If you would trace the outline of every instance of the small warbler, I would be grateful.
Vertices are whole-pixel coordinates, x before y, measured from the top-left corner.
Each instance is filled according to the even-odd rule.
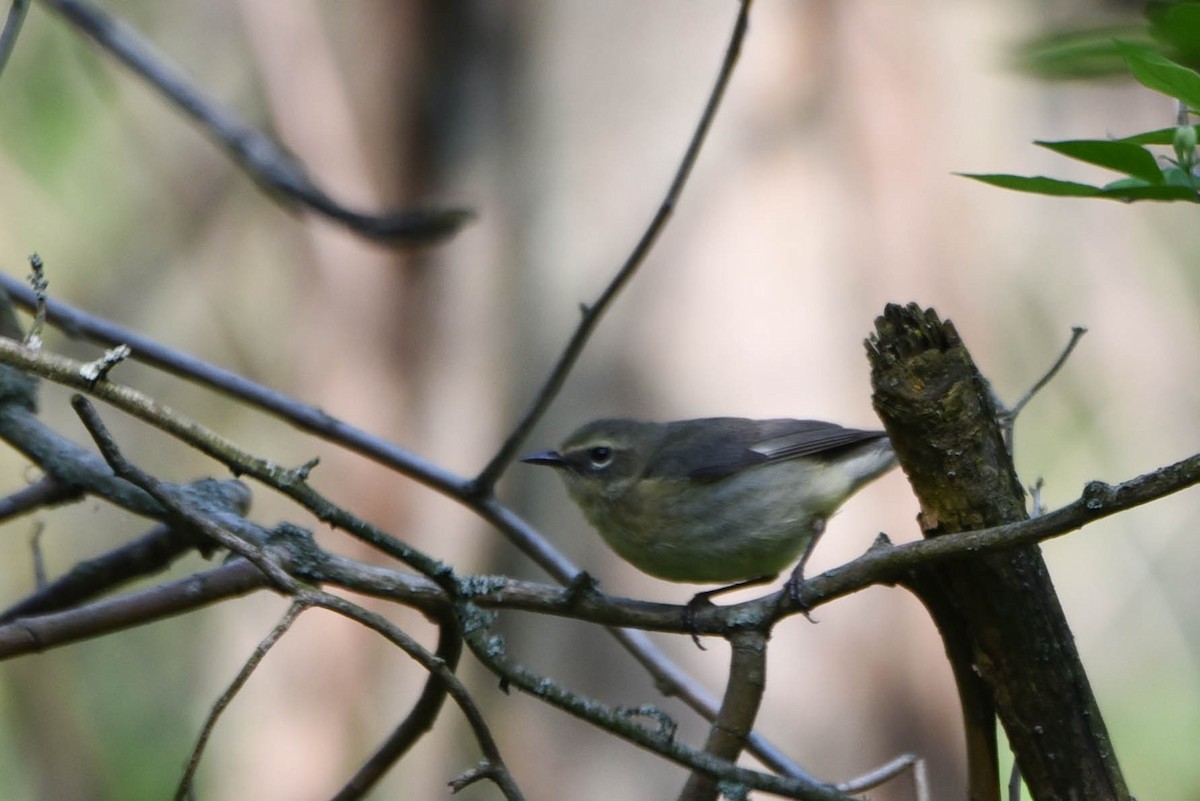
[[[696,596],[694,604],[730,588],[770,581],[799,558],[789,589],[797,593],[803,566],[827,520],[850,495],[897,464],[885,432],[850,429],[820,421],[784,419],[758,420],[721,417],[658,423],[610,418],[588,423],[569,436],[558,449],[531,454],[521,461],[554,467],[589,522],[621,557],[650,575],[677,582],[736,584]]]

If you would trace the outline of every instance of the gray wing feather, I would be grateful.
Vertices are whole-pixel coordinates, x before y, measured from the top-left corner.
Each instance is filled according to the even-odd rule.
[[[877,440],[886,436],[884,432],[851,429],[823,421],[780,419],[776,420],[754,421],[757,430],[743,432],[747,436],[737,448],[721,448],[710,462],[689,472],[690,479],[700,481],[717,480],[755,465],[823,454],[868,441]]]

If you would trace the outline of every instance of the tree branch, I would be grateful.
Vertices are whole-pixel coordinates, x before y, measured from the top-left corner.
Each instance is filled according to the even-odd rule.
[[[97,637],[187,612],[261,589],[267,584],[266,578],[257,567],[243,560],[236,560],[222,566],[193,574],[182,579],[124,596],[101,600],[85,606],[35,617],[21,618],[0,626],[0,661]]]
[[[558,393],[601,318],[624,287],[633,277],[654,245],[672,215],[697,159],[737,62],[746,33],[752,0],[741,0],[739,11],[716,82],[664,200],[629,256],[597,300],[591,306],[585,307],[579,324],[530,406],[495,455],[474,480],[473,494],[477,496],[490,495],[498,478],[513,458],[533,427],[542,416]]]
[[[221,715],[244,685],[269,651],[285,634],[306,607],[294,601],[281,620],[258,645],[239,671],[234,679],[213,705],[207,717],[187,762],[174,797],[175,801],[187,801],[195,795],[193,782],[207,743]]]
[[[706,753],[730,763],[735,763],[746,744],[746,739],[754,724],[766,687],[767,634],[755,631],[739,631],[730,636],[731,660],[725,695],[719,715],[713,723],[704,748]],[[679,801],[715,801],[720,793],[720,786],[716,778],[701,771],[693,771],[680,794]]]
[[[9,12],[5,20],[3,29],[0,33],[0,73],[2,73],[14,49],[30,4],[30,0],[12,0]]]
[[[43,475],[40,479],[26,487],[0,499],[0,523],[7,522],[21,515],[30,513],[42,508],[77,501],[83,498],[84,494],[79,487],[65,483],[50,475]]]
[[[1130,798],[1070,631],[1039,549],[1032,544],[949,564],[928,565],[909,573],[903,580],[927,606],[943,638],[959,686],[968,741],[969,791],[972,799],[1000,799],[993,716],[999,714],[1034,799],[1081,798],[1126,801]],[[1024,493],[1015,474],[986,381],[982,378],[952,324],[914,305],[887,307],[868,345],[876,407],[921,504],[920,524],[927,539],[1026,519]],[[1085,496],[1103,494],[1092,488]]]
[[[260,186],[323,215],[366,237],[404,245],[428,244],[453,235],[473,216],[470,211],[459,209],[392,212],[376,215],[354,211],[334,200],[311,181],[302,165],[292,158],[271,138],[255,128],[230,109],[210,99],[174,64],[163,55],[133,27],[83,0],[41,0],[48,6],[134,72],[196,123]]]
[[[457,610],[466,642],[476,657],[501,677],[504,684],[518,687],[531,695],[580,719],[602,728],[606,731],[694,771],[700,771],[733,784],[809,801],[847,801],[847,797],[833,787],[807,778],[778,776],[744,768],[678,742],[674,736],[674,725],[660,712],[653,707],[614,708],[567,690],[555,681],[530,670],[507,656],[503,637],[489,633],[490,617],[472,602],[458,601]],[[651,718],[659,724],[652,729],[638,721],[642,718]]]
[[[399,761],[420,738],[431,729],[448,693],[448,688],[439,676],[431,673],[427,678],[421,694],[407,716],[330,801],[351,801],[365,796],[390,768]],[[437,619],[438,639],[434,656],[452,672],[456,671],[463,649],[463,641],[448,610]]]
[[[805,581],[805,598],[814,608],[872,585],[893,583],[924,566],[978,556],[1067,534],[1095,521],[1200,484],[1200,454],[1114,486],[1092,481],[1078,500],[1040,518],[892,546],[884,537],[858,558]],[[237,560],[179,581],[61,613],[22,620],[0,627],[0,660],[35,650],[58,646],[181,613],[265,586],[265,578],[250,564]],[[596,590],[581,596],[561,587],[494,576],[466,577],[459,580],[460,595],[483,608],[510,609],[572,618],[620,628],[620,632],[643,636],[642,629],[689,635],[691,628],[682,622],[684,607],[615,597]],[[450,610],[450,597],[436,584],[426,578],[314,550],[305,543],[298,554],[289,550],[296,538],[270,538],[288,571],[309,581],[332,584],[357,593],[403,603],[436,617]],[[700,610],[693,625],[703,634],[720,636],[743,626],[767,626],[780,617],[798,613],[786,592],[778,592],[742,603]],[[672,695],[678,692],[676,679],[669,677]]]
[[[142,536],[91,559],[78,562],[68,571],[57,579],[40,586],[32,593],[0,613],[0,624],[19,618],[40,615],[76,606],[128,582],[163,571],[174,561],[208,541],[200,541],[193,530],[160,524]]]
[[[925,559],[950,559],[988,548],[1035,540],[1078,528],[1084,523],[1196,483],[1198,457],[1114,489],[1099,484],[1091,485],[1084,498],[1064,509],[1028,524],[972,533],[961,541],[946,538],[891,548],[877,548],[833,574],[810,578],[805,593],[814,604],[833,599],[872,582],[895,581],[907,569]],[[357,531],[355,535],[400,558],[413,555],[408,547],[369,527],[361,527],[307,487],[294,471],[281,470],[282,479],[268,472],[254,473],[260,461],[230,463],[234,470],[254,474],[315,510],[319,517]],[[646,641],[641,631],[617,631],[618,638],[628,637],[630,650],[654,673],[656,680],[668,682],[672,693],[680,695],[710,718],[714,710],[702,704],[708,695],[685,676]],[[32,353],[21,346],[0,341],[0,362],[12,359],[22,366],[70,385],[86,385],[73,362]],[[615,625],[636,625],[668,631],[681,631],[681,608],[664,605],[650,616],[641,608],[634,614],[625,609],[615,613],[602,605],[596,608],[584,607],[591,619]],[[481,502],[463,498],[465,504],[507,532],[529,530],[528,525],[492,497]],[[703,611],[696,622],[701,632],[724,633],[748,611],[742,605]],[[787,599],[775,596],[748,603],[760,605],[750,610],[766,625],[794,611]],[[105,380],[90,389],[97,394],[105,393],[116,406],[144,404],[145,412],[152,420],[164,409],[148,399],[135,403],[123,393],[112,391],[113,383]],[[172,432],[189,443],[200,427],[181,419],[172,427]],[[423,564],[428,576],[446,568],[431,559]],[[784,757],[780,771],[792,773]],[[458,580],[461,586],[474,580],[468,577]]]
[[[307,487],[300,475],[246,453],[206,429],[132,389],[107,380],[91,386],[80,374],[81,364],[60,356],[50,357],[0,337],[0,362],[59,383],[83,390],[171,434],[228,465],[235,473],[250,475],[296,499],[323,519],[353,528],[357,537],[402,561],[417,560],[426,576],[447,568],[372,527],[363,526]],[[229,373],[240,390],[249,389],[257,401],[319,426],[325,437],[371,457],[464,504],[492,524],[548,573],[565,585],[580,570],[517,515],[494,498],[472,498],[469,482],[324,413]],[[711,695],[669,659],[642,632],[613,630],[612,635],[649,671],[663,691],[679,697],[706,719],[715,717],[718,707]],[[123,330],[52,301],[47,308],[52,321],[60,320],[69,332],[81,324],[123,341]],[[760,735],[750,737],[751,748],[766,764],[789,776],[812,778]],[[190,371],[200,365],[205,373],[221,370],[147,341],[135,344],[133,359],[149,344],[181,370]],[[0,279],[22,303],[26,300],[23,289],[0,275]]]

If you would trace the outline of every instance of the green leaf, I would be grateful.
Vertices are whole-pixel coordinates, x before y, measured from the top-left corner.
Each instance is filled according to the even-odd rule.
[[[1187,187],[1174,185],[1163,184],[1154,186],[1140,185],[1127,185],[1121,186],[1111,185],[1099,190],[1098,197],[1127,201],[1147,200],[1162,201],[1181,201],[1200,202],[1195,191]]]
[[[1003,188],[1051,196],[1080,197],[1091,197],[1100,196],[1103,190],[1099,187],[1040,176],[1031,177],[1006,174],[974,174],[958,173],[959,175]]]
[[[1163,145],[1168,146],[1173,144],[1176,131],[1176,126],[1145,132],[1118,139],[1114,141],[1140,145]]]
[[[1054,80],[1070,80],[1125,75],[1128,70],[1113,40],[1134,41],[1149,47],[1154,41],[1147,36],[1145,25],[1141,22],[1082,30],[1059,31],[1028,41],[1014,50],[1012,56],[1018,68],[1039,78]]]
[[[1125,42],[1117,41],[1117,47],[1136,79],[1149,88],[1175,98],[1193,108],[1200,109],[1200,74],[1146,49]]]
[[[1117,171],[1143,180],[1151,184],[1161,184],[1164,179],[1154,155],[1141,146],[1126,142],[1107,140],[1070,140],[1068,141],[1037,141],[1035,144],[1074,159]]]
[[[1152,5],[1147,8],[1146,14],[1150,22],[1150,33],[1157,40],[1172,48],[1173,56],[1180,61],[1194,63],[1200,56],[1200,4],[1188,2],[1159,5]]]
[[[1194,175],[1190,175],[1185,171],[1176,166],[1172,166],[1164,170],[1165,179],[1167,184],[1171,186],[1188,188],[1190,190],[1194,190],[1200,182],[1200,178]]]

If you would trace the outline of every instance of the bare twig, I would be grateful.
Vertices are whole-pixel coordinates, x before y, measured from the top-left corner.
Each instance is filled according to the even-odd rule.
[[[30,0],[13,0],[3,28],[0,32],[0,73],[4,69],[14,49],[30,4]]]
[[[731,647],[731,660],[726,689],[720,712],[713,724],[704,747],[706,753],[730,763],[735,763],[746,744],[746,739],[754,724],[766,687],[767,633],[759,631],[738,631],[729,638]],[[692,771],[679,796],[680,801],[716,801],[719,791],[717,778],[702,771]]]
[[[36,352],[12,340],[0,338],[0,361],[27,373],[43,377],[65,386],[87,392],[163,430],[173,434],[202,452],[227,464],[237,465],[243,472],[257,475],[286,474],[288,469],[246,453],[212,431],[175,413],[172,409],[137,391],[112,381],[92,382],[84,373],[85,364],[60,356],[44,352]]]
[[[508,798],[517,801],[522,797],[506,768],[481,714],[445,661],[430,654],[415,641],[380,616],[370,613],[351,603],[324,592],[309,590],[283,568],[276,555],[217,526],[166,485],[138,468],[125,458],[90,403],[80,395],[72,397],[72,405],[104,456],[118,475],[134,483],[161,503],[180,520],[253,563],[268,577],[275,588],[292,596],[298,604],[324,607],[358,621],[380,632],[437,677],[462,709],[492,770],[490,777]],[[245,667],[225,698],[231,698],[253,670],[261,656],[290,624],[290,619],[276,629],[275,636],[263,642],[265,646]],[[190,769],[180,788],[180,798],[185,795],[190,784]],[[212,716],[213,722],[225,704],[219,703]],[[199,759],[199,748],[194,757]]]
[[[474,480],[473,489],[475,495],[482,496],[490,495],[498,478],[515,456],[530,431],[545,412],[558,393],[604,313],[640,267],[672,215],[696,161],[737,62],[746,33],[752,0],[741,0],[738,16],[715,84],[667,193],[647,228],[624,263],[592,306],[587,306],[574,333],[528,409],[497,452]]]
[[[72,406],[104,457],[117,475],[139,487],[161,504],[167,511],[169,517],[194,528],[214,542],[252,562],[283,592],[295,592],[298,583],[279,566],[275,558],[268,554],[259,543],[242,537],[217,523],[194,507],[179,490],[145,472],[126,459],[92,404],[81,395],[74,395],[71,400]]]
[[[182,579],[124,596],[103,600],[67,611],[20,619],[0,626],[0,660],[82,641],[194,610],[204,606],[261,589],[267,582],[261,571],[250,563],[239,559],[219,567],[193,574]]]
[[[532,671],[507,656],[503,638],[489,633],[486,614],[472,604],[460,602],[458,615],[463,621],[464,636],[473,653],[507,684],[521,689],[539,699],[593,725],[691,770],[700,771],[726,782],[793,798],[809,799],[813,801],[846,801],[847,797],[828,785],[806,778],[778,776],[744,768],[678,742],[662,727],[648,728],[621,709],[611,707],[568,690],[550,678]]]
[[[463,714],[482,752],[485,762],[489,766],[486,777],[495,783],[507,800],[520,801],[523,795],[507,768],[485,719],[465,687],[447,664],[440,658],[430,653],[386,618],[329,593],[307,590],[299,594],[298,599],[316,606],[327,609],[357,622],[379,633],[406,653],[442,683]]]
[[[24,340],[26,345],[36,350],[40,348],[46,319],[46,307],[48,283],[44,270],[44,263],[38,254],[34,253],[29,258],[31,272],[27,279],[34,295],[35,303],[35,318]]]
[[[39,585],[37,591],[11,606],[0,614],[0,624],[19,618],[55,612],[78,605],[131,581],[163,571],[175,560],[195,549],[198,543],[198,536],[191,530],[159,524],[142,536],[91,559],[78,562],[66,573],[54,581]]]
[[[888,548],[877,548],[833,573],[811,578],[806,586],[809,601],[819,603],[847,594],[871,582],[889,581],[924,560],[955,558],[983,548],[1003,548],[1019,542],[1030,542],[1073,530],[1097,518],[1143,503],[1200,481],[1200,455],[1114,488],[1096,482],[1077,503],[1033,521]],[[620,631],[617,635],[644,664],[653,666],[657,678],[709,718],[714,710],[702,707],[706,694],[656,650],[640,631]],[[79,385],[74,362],[29,351],[0,339],[0,359],[69,385]],[[678,631],[680,616],[676,607],[670,607],[656,623],[639,617],[619,617],[594,608],[587,611],[592,620],[619,625],[636,625]],[[529,526],[491,497],[483,502],[466,504],[503,529],[521,531]],[[352,518],[337,516],[337,509],[304,487],[284,491],[318,511],[318,516],[347,528],[358,525]],[[740,606],[701,611],[695,622],[701,632],[718,633],[729,630],[727,614],[744,614],[746,610]],[[114,405],[125,409],[130,400],[110,383],[98,387]],[[171,427],[172,433],[192,443],[199,427],[187,420]],[[370,542],[379,542],[380,533],[363,526],[355,534]],[[404,545],[394,542],[381,548],[400,557],[410,554]],[[240,472],[252,472],[246,465],[269,465],[258,459],[246,463],[232,462]],[[782,599],[779,614],[794,613]],[[274,486],[278,485],[269,473],[258,476]],[[792,776],[794,771],[771,765]],[[155,414],[147,412],[153,422]]]
[[[428,243],[453,235],[472,217],[469,211],[458,209],[392,212],[380,216],[354,211],[334,200],[311,181],[303,167],[271,138],[255,128],[230,109],[211,100],[174,64],[163,55],[133,27],[83,0],[42,0],[47,5],[136,73],[198,124],[257,183],[326,216],[367,237],[408,245]]]
[[[998,414],[1008,453],[1013,453],[1013,434],[1016,418],[1033,397],[1051,381],[1064,365],[1083,335],[1087,333],[1087,329],[1080,326],[1073,326],[1070,340],[1062,352],[1051,367],[1011,409],[1000,408]]]
[[[258,645],[230,684],[213,705],[207,717],[190,755],[174,797],[178,801],[185,801],[193,791],[192,783],[208,741],[221,715],[244,685],[269,651],[284,635],[307,606],[294,601],[283,617],[272,630]]]
[[[917,801],[930,801],[930,792],[925,761],[912,754],[903,754],[874,770],[846,782],[837,783],[837,789],[848,794],[858,794],[881,785],[906,772],[911,772],[913,779],[913,786]]]
[[[41,537],[44,530],[43,522],[37,521],[30,539],[35,585],[39,590],[45,586],[47,579],[44,556],[41,546]]]
[[[131,354],[131,350],[127,344],[121,344],[104,352],[102,357],[87,363],[81,368],[81,376],[92,386],[106,379],[110,371],[119,364],[127,359]]]
[[[41,508],[79,500],[83,497],[82,491],[76,486],[64,482],[50,475],[44,475],[34,483],[26,487],[0,499],[0,523]]]
[[[468,481],[394,444],[351,425],[319,409],[242,376],[166,346],[150,338],[54,299],[49,299],[46,304],[48,319],[71,337],[81,337],[110,346],[128,344],[133,352],[132,359],[215,390],[289,422],[299,429],[340,445],[451,497],[465,497]],[[29,288],[12,277],[0,273],[0,285],[9,292],[13,300],[28,308],[35,308],[37,300]]]
[[[1092,483],[1077,501],[1037,518],[978,531],[958,533],[894,546],[884,541],[872,546],[864,555],[806,581],[806,601],[818,606],[871,585],[890,583],[920,566],[1013,548],[1072,532],[1097,519],[1116,514],[1200,483],[1199,455],[1114,486]],[[22,619],[0,628],[0,659],[70,643],[177,614],[264,586],[265,579],[251,564],[238,560],[179,581],[61,613]],[[685,633],[680,606],[626,599],[596,591],[580,598],[563,588],[495,576],[462,578],[458,581],[459,597],[485,609],[501,608],[555,615],[612,626]],[[436,617],[449,611],[452,598],[429,579],[312,550],[305,545],[302,556],[307,581],[333,584],[354,592],[406,604]],[[794,614],[797,610],[786,609],[787,593],[774,593],[741,603],[702,610],[693,624],[704,634],[720,635],[737,626],[772,626],[776,615]],[[667,676],[667,686],[688,685],[687,677]],[[288,564],[288,544],[283,542],[281,556],[291,573],[299,569]],[[620,627],[621,634],[646,636],[643,631]]]
[[[161,519],[164,513],[163,507],[141,489],[114,475],[113,470],[99,457],[45,425],[36,415],[36,382],[31,375],[6,366],[0,370],[0,437],[34,462],[46,474],[67,487],[93,494],[136,514]],[[198,480],[178,488],[206,503],[212,513],[224,518],[223,523],[236,529],[245,528],[242,535],[251,536],[255,530],[239,515],[249,500],[248,488],[235,481]],[[60,378],[68,378],[72,385],[86,389],[88,382],[79,374],[82,364],[29,349],[10,339],[0,338],[0,350],[10,348],[43,365],[47,372],[58,372]],[[106,382],[102,387],[114,386]]]
[[[528,523],[493,498],[469,499],[467,481],[386,442],[262,386],[169,349],[52,300],[48,307],[50,319],[64,326],[68,332],[85,328],[103,336],[103,341],[129,341],[140,358],[162,359],[193,377],[216,378],[223,388],[234,388],[239,396],[303,423],[304,427],[392,467],[453,498],[459,499],[494,525],[545,570],[564,584],[579,572],[577,567],[539,535]],[[182,419],[168,408],[139,393],[111,382],[90,389],[79,377],[78,363],[54,355],[34,354],[0,338],[0,361],[68,386],[83,389],[213,455],[239,473],[252,475],[279,489],[280,483],[270,463],[245,454],[193,421]],[[652,675],[664,692],[680,697],[707,720],[717,715],[717,700],[676,665],[640,631],[614,630],[613,635]],[[751,750],[771,768],[791,776],[812,778],[759,734],[750,737]],[[414,553],[380,533],[364,527],[356,533],[401,559]],[[21,303],[33,302],[24,287],[1,275],[0,280]],[[330,503],[305,495],[310,508],[335,509]],[[37,418],[30,415],[13,429],[26,434]],[[354,520],[341,520],[342,524],[355,526]]]
[[[408,715],[368,760],[330,801],[349,801],[363,797],[393,765],[397,763],[422,735],[430,730],[445,700],[448,689],[439,676],[430,673],[421,694]],[[446,613],[438,623],[438,640],[435,655],[451,672],[455,670],[461,657],[463,644],[452,617]]]

